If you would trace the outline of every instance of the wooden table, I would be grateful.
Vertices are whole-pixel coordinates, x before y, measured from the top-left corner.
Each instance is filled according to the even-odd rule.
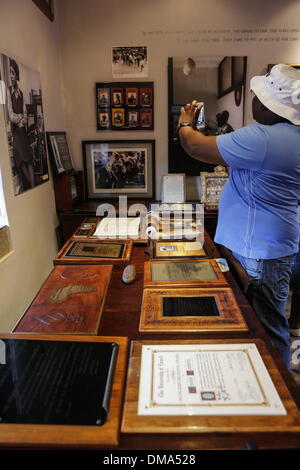
[[[300,391],[293,378],[272,346],[264,330],[230,272],[224,274],[235,295],[249,327],[249,332],[221,333],[196,333],[180,335],[174,334],[139,333],[139,322],[143,288],[143,274],[144,262],[148,260],[149,256],[145,254],[145,246],[134,246],[133,252],[132,263],[135,264],[137,273],[136,280],[132,285],[125,285],[121,280],[121,272],[113,271],[98,332],[102,336],[124,336],[132,340],[140,339],[157,340],[172,340],[176,343],[176,339],[193,339],[262,338],[275,362],[288,388],[298,407],[300,408]],[[300,435],[292,433],[286,434],[279,432],[278,433],[232,434],[178,434],[174,435],[162,434],[121,434],[119,449],[150,450],[176,449],[180,450],[205,449],[244,449],[246,445],[261,448],[300,448]],[[215,257],[219,257],[219,253],[211,241],[211,251]],[[16,327],[15,332],[24,331]]]

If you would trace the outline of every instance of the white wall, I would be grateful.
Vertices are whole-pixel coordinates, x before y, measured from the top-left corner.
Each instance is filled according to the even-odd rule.
[[[264,73],[268,63],[285,62],[300,62],[300,42],[280,39],[288,36],[299,38],[299,32],[277,32],[257,33],[254,29],[299,29],[300,2],[295,0],[253,0],[249,2],[245,0],[125,0],[84,0],[64,0],[59,3],[61,18],[61,30],[64,83],[64,90],[66,101],[66,124],[72,150],[77,167],[82,168],[81,139],[141,139],[154,138],[156,142],[156,186],[158,195],[162,174],[167,173],[167,57],[185,57],[240,55],[248,55],[248,76]],[[149,61],[149,80],[153,80],[155,88],[155,131],[112,132],[96,131],[94,85],[96,81],[112,81],[111,64],[111,46],[148,45]],[[193,198],[198,196],[199,182],[192,177],[188,183],[188,197]],[[246,96],[246,123],[251,122],[250,97]],[[235,31],[247,29],[253,32]],[[265,37],[274,41],[264,41]],[[211,29],[211,33],[202,31]],[[257,41],[249,41],[256,37]]]
[[[5,196],[11,232],[13,253],[0,263],[0,331],[5,332],[11,330],[20,316],[31,302],[53,266],[52,260],[57,250],[55,231],[57,224],[52,180],[20,195],[14,196],[6,133],[2,109],[0,109],[0,163],[3,179]],[[62,102],[58,27],[57,22],[52,23],[36,6],[31,0],[0,0],[0,52],[12,57],[31,68],[40,72],[43,98],[45,125],[46,130],[61,130],[65,127]]]

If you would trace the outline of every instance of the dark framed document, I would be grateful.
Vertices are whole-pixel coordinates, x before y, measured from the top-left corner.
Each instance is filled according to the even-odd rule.
[[[286,433],[300,433],[300,413],[263,341],[252,339],[202,340],[134,341],[131,348],[122,427],[122,433],[184,433],[199,434],[222,433]]]
[[[47,132],[47,137],[48,147],[52,162],[54,170],[56,175],[59,175],[69,171],[74,170],[74,166],[71,154],[69,148],[65,132]]]
[[[31,305],[20,319],[13,331],[24,332],[70,334],[97,334],[99,329],[103,309],[112,272],[113,266],[111,265],[92,266],[82,265],[63,265],[55,267],[33,301]]]
[[[207,289],[191,288],[187,289],[177,288],[153,289],[144,289],[141,311],[139,331],[145,332],[168,333],[173,332],[185,334],[187,332],[199,333],[202,332],[216,332],[249,331],[241,311],[230,288],[211,288]]]
[[[212,259],[174,260],[173,259],[164,261],[160,260],[145,262],[144,267],[144,287],[219,287],[228,286],[228,284],[216,261]]]
[[[102,240],[90,238],[81,240],[79,236],[74,239],[74,237],[66,243],[54,259],[54,265],[80,265],[96,265],[112,264],[118,266],[123,266],[129,263],[132,255],[133,240]]]
[[[1,365],[0,402],[1,423],[0,428],[0,445],[7,447],[66,448],[77,447],[100,448],[106,446],[117,446],[118,442],[126,364],[127,338],[109,337],[85,337],[71,336],[16,334],[1,335],[1,344],[5,352],[5,364]]]

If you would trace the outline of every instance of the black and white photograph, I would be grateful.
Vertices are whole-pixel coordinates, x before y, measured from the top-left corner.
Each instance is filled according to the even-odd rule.
[[[42,99],[40,80],[40,74],[12,58],[0,53],[0,78],[5,83],[6,89],[6,106],[4,106],[4,111],[9,151],[12,173],[14,189],[14,194],[18,195],[41,184],[49,179],[48,168]]]
[[[147,46],[132,46],[130,47],[112,47],[112,78],[123,78],[125,77],[132,78],[148,77],[148,65]]]
[[[152,197],[154,189],[154,141],[83,141],[83,148],[85,167],[86,184],[89,197],[103,197],[125,195],[129,197]]]

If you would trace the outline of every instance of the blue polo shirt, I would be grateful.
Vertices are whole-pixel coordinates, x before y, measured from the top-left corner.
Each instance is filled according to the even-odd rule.
[[[297,219],[298,200],[300,196],[300,126],[296,126],[286,123],[279,123],[271,126],[257,124],[244,127],[234,132],[217,137],[217,145],[220,153],[225,162],[230,166],[230,177],[222,192],[219,207],[218,224],[214,241],[247,258],[265,259],[272,259],[290,255],[298,252],[299,226]]]

